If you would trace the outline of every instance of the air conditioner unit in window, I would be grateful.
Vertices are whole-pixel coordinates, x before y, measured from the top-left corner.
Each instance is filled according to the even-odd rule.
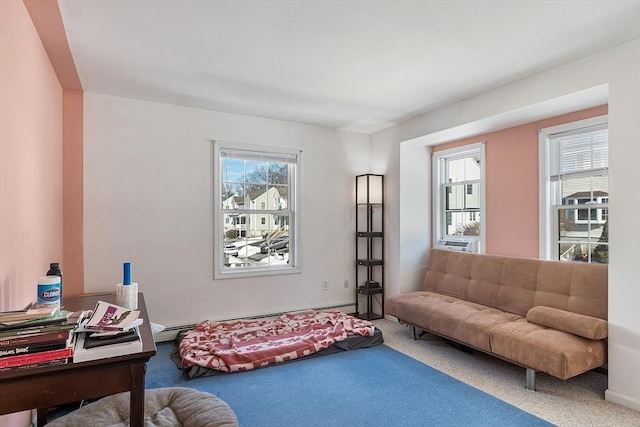
[[[477,253],[477,241],[472,239],[464,239],[444,238],[438,240],[436,244],[436,248],[440,249],[444,249],[456,251],[465,252]]]

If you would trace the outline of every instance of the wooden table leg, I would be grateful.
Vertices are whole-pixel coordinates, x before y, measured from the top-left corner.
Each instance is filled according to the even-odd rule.
[[[45,425],[47,423],[48,419],[48,408],[38,408],[37,411],[37,427],[41,427]]]
[[[130,366],[131,378],[130,407],[130,427],[143,427],[144,421],[145,397],[145,377],[146,363],[137,363]]]

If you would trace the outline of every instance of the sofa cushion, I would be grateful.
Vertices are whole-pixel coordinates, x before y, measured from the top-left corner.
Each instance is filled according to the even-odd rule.
[[[485,351],[491,351],[490,336],[493,329],[498,325],[511,322],[524,317],[456,298],[431,292],[419,291],[395,296],[387,301],[386,313],[397,316],[401,315],[402,320],[408,323],[417,325],[430,332],[447,337]]]
[[[493,331],[491,337],[491,348],[493,353],[514,363],[540,371],[564,380],[603,365],[606,361],[606,352],[607,348],[605,340],[592,340],[562,331],[527,322],[525,318],[505,324],[498,325]]]
[[[608,338],[608,321],[599,318],[583,315],[545,306],[537,306],[531,308],[526,315],[526,320],[531,323],[570,333],[586,338],[596,340]]]

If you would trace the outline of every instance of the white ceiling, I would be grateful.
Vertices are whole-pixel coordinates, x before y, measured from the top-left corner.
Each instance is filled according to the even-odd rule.
[[[398,0],[392,1],[338,0],[58,0],[74,61],[85,91],[371,133],[420,114],[481,93],[640,36],[640,0],[442,0]]]

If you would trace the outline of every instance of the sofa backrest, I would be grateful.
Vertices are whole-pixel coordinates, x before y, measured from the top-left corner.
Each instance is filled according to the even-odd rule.
[[[432,249],[429,255],[428,266],[423,285],[424,290],[451,296],[524,316],[533,306],[546,306],[595,317],[607,320],[608,299],[608,266],[604,264],[577,262],[566,262],[468,253],[436,249]]]

